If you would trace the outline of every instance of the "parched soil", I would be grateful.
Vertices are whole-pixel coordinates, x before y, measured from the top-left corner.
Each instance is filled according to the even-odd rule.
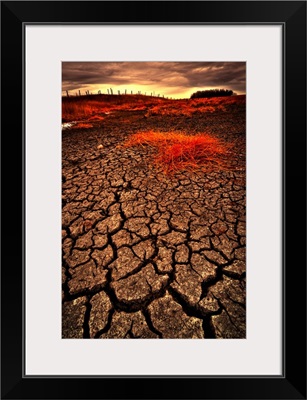
[[[91,129],[66,129],[62,135],[62,224],[63,251],[62,282],[62,338],[246,338],[245,282],[246,276],[245,236],[246,232],[245,143],[245,106],[235,106],[230,112],[221,111],[192,117],[145,116],[145,111],[113,112],[102,121],[94,122]],[[196,134],[205,132],[235,145],[227,169],[208,171],[202,168],[192,171],[181,171],[167,176],[162,168],[152,163],[154,149],[147,146],[130,148],[122,146],[132,133],[149,130],[178,131]]]

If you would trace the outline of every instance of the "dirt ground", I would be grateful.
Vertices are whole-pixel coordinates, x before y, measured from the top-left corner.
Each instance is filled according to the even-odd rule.
[[[145,116],[145,111],[113,112],[102,121],[93,123],[93,127],[88,129],[67,129],[62,132],[62,236],[63,241],[62,288],[62,338],[246,338],[246,263],[245,248],[246,244],[245,105],[236,105],[230,110],[189,117]],[[172,175],[165,175],[163,168],[153,164],[153,149],[147,146],[126,148],[122,146],[131,134],[151,129],[165,131],[180,131],[194,134],[206,132],[235,145],[227,167],[222,170],[208,171],[202,169],[178,172]]]

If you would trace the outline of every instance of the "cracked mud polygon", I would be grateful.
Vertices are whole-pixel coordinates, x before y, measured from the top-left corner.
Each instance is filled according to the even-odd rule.
[[[115,109],[83,125],[73,124],[62,132],[62,338],[98,338],[171,339],[246,338],[246,261],[245,248],[246,244],[245,96],[238,96],[240,100],[215,111],[185,115],[162,115],[150,113],[150,104],[141,110]],[[151,146],[124,146],[135,133],[148,131],[171,132],[186,132],[190,135],[199,135],[205,132],[224,143],[235,144],[222,166],[180,169],[166,174],[164,166],[155,163],[155,148]]]

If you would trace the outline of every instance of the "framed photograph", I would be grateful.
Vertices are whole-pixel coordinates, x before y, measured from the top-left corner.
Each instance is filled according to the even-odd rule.
[[[2,47],[2,244],[1,395],[3,399],[197,399],[306,399],[306,2],[298,1],[98,2],[26,2],[2,1],[1,5]]]

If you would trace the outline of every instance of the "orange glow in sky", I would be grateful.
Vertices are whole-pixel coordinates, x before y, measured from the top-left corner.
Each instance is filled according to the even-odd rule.
[[[104,94],[108,94],[108,89],[112,88],[113,94],[124,93],[130,94],[132,90],[133,94],[140,92],[147,95],[157,95],[175,98],[189,98],[191,94],[199,90],[216,89],[229,89],[238,94],[245,94],[246,90],[246,62],[62,62],[62,94],[65,95],[68,89],[70,96],[80,91],[84,95],[86,91],[95,94],[99,91]]]

